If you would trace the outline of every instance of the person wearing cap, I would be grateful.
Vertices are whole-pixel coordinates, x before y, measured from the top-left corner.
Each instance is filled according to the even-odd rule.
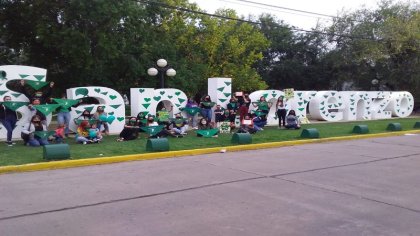
[[[6,129],[7,131],[6,145],[11,146],[15,144],[12,140],[12,136],[17,120],[17,116],[16,111],[10,109],[5,106],[6,105],[1,104],[0,107],[0,124],[1,122]],[[11,97],[9,96],[4,96],[2,100],[6,102],[11,101]]]

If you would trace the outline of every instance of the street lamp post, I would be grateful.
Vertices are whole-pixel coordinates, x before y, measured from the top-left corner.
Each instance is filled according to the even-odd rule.
[[[160,87],[163,88],[164,88],[164,74],[166,73],[167,76],[172,77],[176,75],[176,71],[168,65],[167,61],[164,59],[159,59],[156,63],[157,67],[152,67],[147,70],[148,75],[153,76],[157,76],[155,75],[160,74]]]

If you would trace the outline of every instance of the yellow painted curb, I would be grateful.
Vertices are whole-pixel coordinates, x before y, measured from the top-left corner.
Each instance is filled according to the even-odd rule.
[[[307,139],[291,141],[273,142],[256,144],[238,145],[234,146],[218,147],[198,149],[150,153],[126,155],[121,156],[103,157],[72,160],[67,160],[46,162],[20,165],[6,166],[0,167],[0,174],[16,172],[22,172],[46,170],[60,169],[85,166],[106,164],[131,161],[149,160],[187,156],[206,154],[214,153],[218,153],[223,149],[230,152],[237,151],[251,150],[289,146],[300,145],[312,143],[318,143],[336,141],[361,139],[383,137],[403,135],[409,133],[420,133],[420,130],[410,130],[408,131],[402,131],[382,133],[346,136],[315,139]]]

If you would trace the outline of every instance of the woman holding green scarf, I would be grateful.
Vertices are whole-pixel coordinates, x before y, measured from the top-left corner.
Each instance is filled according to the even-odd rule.
[[[261,96],[258,102],[254,103],[253,104],[255,108],[256,106],[258,110],[260,110],[263,114],[264,115],[260,116],[262,118],[260,119],[266,120],[267,114],[268,114],[272,104],[269,102],[267,102],[264,96]]]
[[[71,107],[75,107],[79,105],[81,102],[81,100],[77,101],[78,100],[67,100],[66,95],[62,93],[61,99],[54,99],[54,101],[61,105],[58,109],[57,118],[58,125],[64,125],[65,129],[65,137],[68,137],[70,132],[69,128],[71,117],[70,113],[71,109]]]

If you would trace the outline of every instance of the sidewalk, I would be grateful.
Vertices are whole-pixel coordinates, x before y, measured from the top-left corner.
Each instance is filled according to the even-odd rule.
[[[420,135],[401,136],[314,144],[238,152],[232,152],[147,161],[131,162],[97,166],[1,175],[0,182],[2,196],[0,200],[0,225],[2,236],[29,235],[140,235],[144,236],[175,235],[198,235],[202,236],[229,235],[248,236],[308,235],[312,236],[335,235],[420,235],[420,173]]]

